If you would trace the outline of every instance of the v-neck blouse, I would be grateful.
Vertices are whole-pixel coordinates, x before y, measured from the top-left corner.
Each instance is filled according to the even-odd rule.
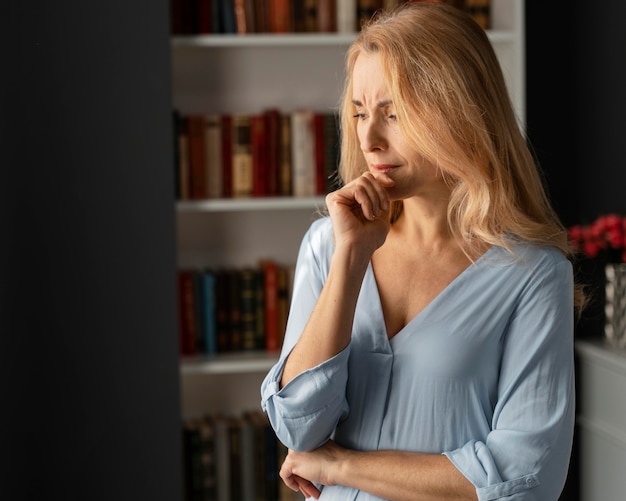
[[[327,277],[334,248],[331,221],[327,216],[314,222],[303,239],[297,260],[289,319],[280,358],[267,375],[261,387],[261,402],[280,441],[293,450],[313,450],[331,438],[344,447],[360,450],[398,450],[444,454],[475,486],[479,500],[557,500],[566,478],[574,427],[573,304],[573,274],[570,262],[556,249],[516,244],[513,255],[495,245],[460,274],[390,340],[387,335],[379,294],[371,264],[366,271],[357,303],[350,344],[336,356],[296,377],[281,389],[279,385],[286,358],[304,328]],[[320,500],[375,500],[379,498],[343,485],[324,488]]]

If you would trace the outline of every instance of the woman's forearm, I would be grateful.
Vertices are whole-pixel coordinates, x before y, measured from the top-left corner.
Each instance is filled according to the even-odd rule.
[[[333,255],[328,276],[317,302],[307,323],[298,341],[292,350],[286,362],[281,383],[282,387],[300,373],[317,365],[333,357],[343,350],[350,342],[353,319],[361,284],[369,262],[370,256],[347,248],[343,249],[338,248]]]

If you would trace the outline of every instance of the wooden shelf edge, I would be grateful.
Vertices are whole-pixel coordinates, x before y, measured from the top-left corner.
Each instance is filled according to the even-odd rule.
[[[279,352],[256,352],[241,352],[216,355],[203,355],[184,357],[181,358],[180,367],[182,376],[193,375],[210,374],[214,375],[225,374],[236,374],[266,372],[278,361]]]

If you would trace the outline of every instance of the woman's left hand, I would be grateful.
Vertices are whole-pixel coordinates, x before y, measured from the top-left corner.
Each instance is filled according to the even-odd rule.
[[[280,470],[280,476],[286,485],[294,491],[300,491],[307,497],[319,498],[320,490],[313,484],[329,485],[333,485],[332,475],[333,469],[336,467],[342,453],[346,451],[331,440],[312,452],[297,452],[290,450]]]

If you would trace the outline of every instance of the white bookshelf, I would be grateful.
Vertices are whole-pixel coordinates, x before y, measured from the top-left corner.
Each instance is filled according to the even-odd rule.
[[[255,113],[274,106],[284,112],[306,107],[322,111],[336,109],[344,81],[344,53],[357,34],[256,34],[252,35],[218,35],[177,37],[172,40],[173,104],[181,113]],[[302,235],[324,207],[324,197],[302,198],[239,199],[180,202],[176,206],[178,235],[177,245],[179,267],[236,266],[256,263],[261,258],[271,257],[285,264],[294,263]],[[274,355],[231,356],[202,358],[181,361],[183,416],[223,408],[242,409],[259,405],[258,390],[263,377],[275,359]],[[523,128],[525,121],[524,0],[491,0],[492,29],[487,32],[501,63],[513,103]]]

